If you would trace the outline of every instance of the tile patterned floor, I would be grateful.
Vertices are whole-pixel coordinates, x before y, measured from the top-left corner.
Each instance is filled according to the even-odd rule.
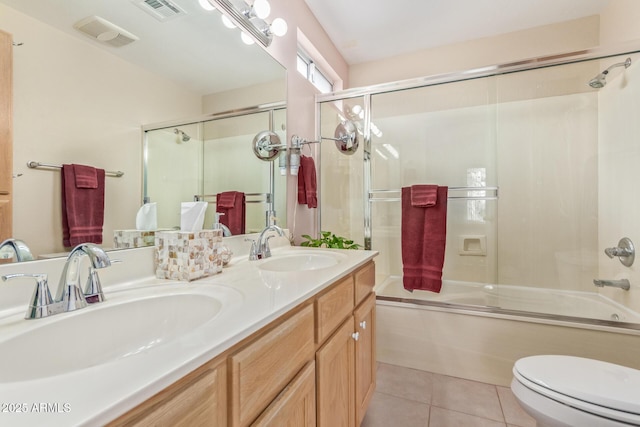
[[[536,427],[536,422],[521,409],[509,388],[486,384],[387,364],[379,363],[377,373],[377,387],[370,406],[361,427],[520,427]]]

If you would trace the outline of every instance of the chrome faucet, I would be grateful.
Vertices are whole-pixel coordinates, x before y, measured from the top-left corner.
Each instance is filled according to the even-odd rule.
[[[15,253],[17,262],[29,261],[34,259],[32,254],[26,243],[19,239],[9,238],[0,243],[0,251],[6,247],[10,247]]]
[[[271,253],[268,240],[275,235],[271,235],[265,238],[266,233],[270,231],[275,231],[280,237],[284,237],[284,232],[278,225],[273,224],[266,227],[261,232],[257,240],[258,241],[252,241],[252,245],[249,257],[250,260],[255,260],[267,258],[271,257]]]
[[[104,299],[99,278],[95,269],[105,268],[111,265],[110,259],[103,249],[96,245],[91,243],[85,243],[77,246],[69,253],[59,283],[56,297],[56,301],[62,301],[64,306],[64,311],[71,311],[85,307],[87,303],[100,302]],[[86,289],[88,301],[85,296],[80,288],[79,269],[82,255],[87,255],[91,263]]]
[[[608,280],[594,279],[593,282],[595,286],[600,287],[610,286],[611,287],[617,287],[628,291],[630,288],[630,283],[628,279],[614,280]]]
[[[37,284],[25,317],[27,319],[41,318],[86,307],[88,303],[94,303],[104,301],[104,296],[96,269],[104,268],[110,266],[111,262],[104,250],[94,244],[86,243],[76,246],[68,256],[60,280],[55,300],[51,296],[46,274],[12,274],[1,276],[4,281],[16,278],[30,277],[36,280]],[[83,255],[88,256],[91,263],[86,287],[84,292],[80,289],[79,280],[80,261]]]

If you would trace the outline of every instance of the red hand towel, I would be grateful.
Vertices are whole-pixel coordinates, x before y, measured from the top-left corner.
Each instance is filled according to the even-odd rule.
[[[75,184],[76,188],[89,188],[94,189],[98,188],[97,170],[91,166],[87,166],[83,165],[74,164],[70,166],[72,166],[74,171],[75,179]]]
[[[104,205],[105,173],[104,169],[96,169],[86,166],[79,168],[81,175],[89,171],[84,177],[91,174],[88,168],[95,170],[96,188],[91,187],[89,180],[81,178],[80,181],[84,187],[76,185],[76,167],[81,165],[63,165],[61,177],[63,243],[65,247],[72,247],[82,243],[92,243],[101,244],[104,218]]]
[[[298,174],[298,204],[306,204],[310,208],[317,208],[317,182],[315,164],[312,157],[308,157],[303,155],[300,159],[300,166]]]
[[[408,290],[420,289],[435,292],[440,292],[442,284],[442,273],[445,253],[446,233],[446,222],[448,187],[437,187],[437,203],[430,207],[418,207],[412,206],[411,187],[403,187],[402,192],[402,224],[401,228],[402,244],[403,278],[404,288]]]
[[[225,214],[220,217],[220,222],[228,227],[232,235],[245,234],[245,223],[246,219],[245,208],[245,192],[229,191],[228,192],[218,193],[216,196],[216,212]]]
[[[415,185],[411,187],[411,205],[415,207],[431,207],[436,205],[437,199],[437,195],[438,185]]]

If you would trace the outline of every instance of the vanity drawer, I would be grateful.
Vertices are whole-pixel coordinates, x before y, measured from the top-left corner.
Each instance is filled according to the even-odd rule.
[[[354,273],[355,283],[355,307],[366,297],[371,293],[375,284],[375,263],[372,261],[366,265],[361,268]]]
[[[282,322],[238,352],[231,356],[229,360],[231,383],[231,426],[247,426],[260,414],[285,387],[307,362],[314,359],[314,314],[312,305],[308,305],[295,314]]]
[[[352,311],[354,307],[354,283],[353,274],[340,281],[327,292],[318,297],[315,302],[316,326],[316,343],[320,344],[326,340],[330,335],[343,321]]]
[[[227,425],[226,361],[215,360],[206,364],[119,418],[109,423],[107,427],[120,427],[183,426],[204,425],[212,427],[223,427]]]

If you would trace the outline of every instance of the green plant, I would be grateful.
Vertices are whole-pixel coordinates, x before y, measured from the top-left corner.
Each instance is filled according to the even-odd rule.
[[[302,242],[300,246],[311,247],[321,247],[343,249],[358,249],[363,247],[353,241],[341,236],[337,236],[331,232],[327,231],[321,231],[321,237],[317,239],[313,238],[308,235],[302,235],[303,239],[304,238],[308,240]]]

